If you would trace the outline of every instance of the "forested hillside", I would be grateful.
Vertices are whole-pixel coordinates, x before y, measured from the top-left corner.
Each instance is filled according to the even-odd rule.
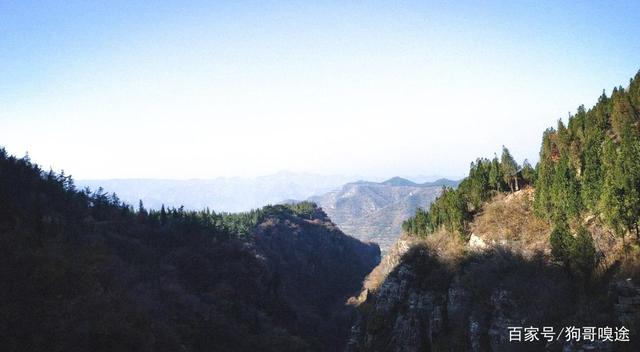
[[[507,148],[503,147],[500,159],[495,155],[493,159],[479,158],[471,163],[469,175],[461,181],[457,189],[450,187],[443,187],[441,195],[432,203],[428,211],[422,208],[417,209],[415,215],[403,222],[403,230],[409,234],[424,235],[432,233],[442,226],[449,231],[465,235],[468,231],[468,224],[474,214],[479,211],[483,203],[499,192],[516,191],[533,183],[536,177],[536,171],[526,159],[520,167]]]
[[[27,158],[14,158],[0,148],[0,302],[0,339],[3,351],[267,351],[334,350],[344,347],[351,315],[344,300],[359,288],[361,281],[380,259],[378,246],[362,243],[341,233],[318,207],[310,203],[285,206],[270,206],[242,214],[220,214],[209,211],[196,212],[173,208],[148,211],[141,202],[135,210],[121,202],[115,194],[76,189],[70,176],[43,171]]]
[[[368,278],[361,294],[354,302],[359,308],[358,322],[354,325],[349,349],[353,351],[387,350],[404,351],[434,350],[551,351],[637,351],[639,346],[640,310],[640,240],[639,236],[640,204],[640,71],[625,87],[615,87],[610,97],[603,93],[591,109],[579,108],[566,124],[559,120],[557,128],[547,129],[543,135],[539,161],[534,169],[526,160],[519,166],[504,146],[500,157],[477,160],[471,164],[469,176],[463,180],[457,189],[445,188],[429,210],[420,209],[403,224],[405,234]],[[561,336],[551,341],[543,339],[519,343],[509,342],[509,326],[549,327],[557,331],[569,326],[591,326],[627,330],[629,338],[625,340],[574,340]]]
[[[592,270],[595,263],[585,263],[585,259],[569,258],[573,256],[590,257],[593,250],[593,240],[582,224],[583,218],[594,215],[623,239],[629,234],[634,234],[636,242],[640,240],[639,222],[640,218],[640,71],[629,83],[628,87],[617,86],[609,97],[603,92],[595,106],[588,110],[581,105],[575,114],[570,116],[566,125],[560,119],[556,128],[549,128],[543,134],[539,162],[534,170],[526,160],[521,167],[514,161],[507,149],[503,148],[501,159],[479,159],[471,165],[469,176],[464,179],[457,190],[445,189],[428,212],[421,209],[403,224],[405,232],[421,235],[432,233],[440,227],[467,236],[469,222],[480,209],[484,201],[500,192],[516,190],[524,185],[535,185],[534,209],[537,216],[553,225],[550,241],[554,256],[568,265],[572,262],[588,271]]]

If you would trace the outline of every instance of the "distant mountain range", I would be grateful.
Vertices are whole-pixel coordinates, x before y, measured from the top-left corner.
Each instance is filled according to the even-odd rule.
[[[268,204],[292,203],[301,200],[309,200],[315,202],[324,209],[331,219],[336,224],[346,233],[363,241],[371,241],[379,244],[384,253],[400,234],[402,222],[414,214],[417,207],[427,208],[439,194],[442,186],[456,187],[459,182],[443,178],[430,182],[418,183],[402,177],[394,177],[382,182],[362,181],[350,182],[353,178],[337,175],[331,176],[285,172],[281,172],[272,175],[250,178],[227,178],[180,180],[146,179],[126,179],[76,180],[76,186],[80,188],[88,187],[95,191],[99,186],[109,193],[114,192],[124,201],[137,207],[138,201],[142,200],[147,209],[159,209],[163,204],[167,207],[184,207],[189,210],[199,210],[207,207],[218,212],[239,212],[259,208]]]
[[[147,209],[159,209],[163,204],[167,207],[178,207],[183,206],[187,209],[200,210],[208,207],[214,211],[237,212],[258,208],[268,204],[275,204],[280,203],[287,199],[305,199],[311,196],[326,193],[354,179],[346,176],[336,175],[331,176],[311,174],[286,172],[280,172],[275,174],[253,178],[244,178],[236,177],[226,178],[179,180],[157,179],[114,179],[76,180],[78,188],[90,187],[93,191],[101,187],[107,192],[114,192],[123,200],[135,206],[141,199]]]
[[[43,172],[28,160],[9,156],[0,147],[0,257],[2,262],[0,300],[0,339],[3,351],[185,351],[282,352],[343,350],[350,332],[355,307],[344,304],[347,298],[357,293],[365,277],[380,261],[378,245],[358,241],[340,231],[320,208],[309,203],[292,206],[267,206],[250,213],[229,215],[182,211],[159,212],[133,211],[108,197],[87,196],[72,188],[68,178]]]
[[[360,181],[348,183],[337,189],[320,196],[314,196],[307,199],[318,204],[344,232],[363,241],[370,241],[378,243],[383,253],[387,251],[401,233],[402,222],[414,214],[417,207],[427,208],[441,192],[442,186],[456,187],[459,182],[446,179],[423,183],[416,183],[402,177],[394,177],[383,182]]]

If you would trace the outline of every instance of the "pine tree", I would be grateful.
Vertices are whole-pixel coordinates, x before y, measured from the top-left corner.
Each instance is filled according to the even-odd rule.
[[[603,177],[601,163],[601,149],[603,134],[594,128],[586,131],[583,155],[583,161],[584,163],[581,181],[581,195],[584,206],[591,211],[596,211],[602,188],[602,179]]]
[[[622,193],[618,186],[619,182],[619,174],[616,170],[617,160],[617,152],[613,140],[607,136],[603,144],[602,161],[604,169],[604,178],[599,205],[602,217],[609,226],[619,235],[624,234],[624,228],[621,223],[620,215],[622,212],[623,201],[622,200]]]
[[[501,169],[504,182],[508,184],[510,188],[511,192],[519,190],[517,173],[518,175],[518,164],[517,164],[507,148],[503,145],[500,167],[501,165]]]
[[[162,204],[160,212],[160,222],[161,226],[165,226],[167,222],[167,214],[165,209],[164,204]]]
[[[473,209],[478,209],[485,200],[488,199],[490,187],[489,182],[489,175],[491,166],[491,162],[487,159],[479,158],[474,162],[472,162],[470,167],[469,176],[462,181],[458,187],[459,190],[466,196],[466,200],[470,203]]]
[[[629,116],[623,122],[620,138],[620,142],[619,153],[616,164],[616,172],[620,178],[619,185],[624,195],[623,205],[622,220],[628,231],[634,230],[640,240],[640,230],[637,223],[640,219],[640,140],[635,123],[636,119]]]
[[[637,113],[632,105],[628,94],[625,93],[624,89],[620,88],[614,91],[615,93],[612,97],[613,102],[611,114],[611,127],[615,135],[619,137],[625,132],[629,122],[633,122],[637,120]]]
[[[608,138],[605,142],[603,161],[605,168],[605,177],[603,190],[601,198],[601,207],[603,218],[618,234],[623,235],[625,231],[634,231],[640,239],[640,230],[637,225],[640,220],[640,139],[635,124],[635,119],[623,116],[616,122],[619,126],[619,145],[616,150],[613,139]]]
[[[554,220],[563,219],[570,219],[575,217],[580,214],[581,207],[579,189],[579,185],[576,179],[574,170],[570,163],[568,155],[564,151],[561,155],[557,166],[555,170],[551,192],[551,200],[553,212],[552,216]]]
[[[573,239],[569,232],[569,228],[566,219],[558,219],[555,226],[550,235],[549,242],[550,240],[551,252],[552,256],[557,260],[561,262],[568,267],[569,265],[569,252],[572,245],[572,241]]]
[[[558,120],[557,127],[555,146],[559,154],[566,152],[569,148],[570,140],[570,135],[568,130],[562,121],[563,120]]]
[[[491,188],[496,191],[501,191],[502,187],[502,179],[503,179],[500,166],[500,163],[496,155],[494,153],[494,157],[491,162],[489,174],[489,183]]]
[[[635,108],[637,113],[640,108],[640,71],[638,71],[635,76],[630,82],[628,93],[632,104]]]
[[[527,159],[523,161],[521,173],[523,182],[526,184],[531,185],[535,183],[536,173],[536,171],[531,165]]]
[[[598,102],[592,111],[593,117],[588,123],[589,124],[601,131],[605,131],[610,125],[611,99],[606,96],[604,89],[602,95],[599,97]]]
[[[148,214],[147,210],[144,207],[143,202],[140,198],[139,203],[137,217],[140,222],[143,222],[147,220]]]
[[[552,211],[551,191],[555,170],[552,158],[552,147],[551,136],[556,132],[551,128],[544,131],[540,155],[540,160],[538,165],[538,169],[535,186],[534,209],[537,215],[543,218],[550,219]]]
[[[596,252],[592,236],[585,227],[580,226],[574,239],[573,237],[568,246],[568,257],[572,273],[580,279],[586,282],[588,282],[596,265],[595,256]]]

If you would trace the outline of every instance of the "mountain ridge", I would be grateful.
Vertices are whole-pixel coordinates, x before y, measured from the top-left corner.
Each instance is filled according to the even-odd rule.
[[[257,351],[315,351],[338,350],[344,346],[353,312],[343,302],[358,289],[363,278],[379,261],[380,252],[377,245],[359,241],[341,232],[320,208],[310,203],[268,206],[246,213],[230,214],[169,208],[146,210],[141,203],[137,211],[114,196],[101,192],[78,191],[71,177],[43,171],[27,158],[17,159],[0,149],[0,256],[2,262],[0,300],[0,338],[6,351],[61,351]]]
[[[183,206],[188,210],[214,209],[218,211],[235,212],[247,211],[271,204],[277,204],[286,199],[305,199],[310,196],[330,191],[350,180],[348,176],[334,175],[322,175],[288,172],[284,172],[252,178],[238,177],[221,177],[210,179],[197,178],[184,180],[176,179],[140,179],[136,178],[120,179],[91,179],[74,181],[78,188],[88,187],[94,191],[101,188],[108,193],[116,193],[123,201],[136,206],[141,199],[147,208],[159,210],[163,204],[166,207],[178,207]]]
[[[640,184],[640,70],[626,88],[615,87],[610,98],[603,93],[591,110],[581,105],[565,124],[560,119],[556,127],[543,131],[539,162],[535,168],[526,161],[520,166],[503,145],[501,158],[479,158],[471,163],[468,175],[456,189],[445,189],[428,210],[420,209],[403,224],[403,235],[366,279],[361,294],[349,301],[359,308],[347,351],[541,351],[640,351],[640,217],[638,197]],[[570,326],[617,330],[619,337],[608,339],[601,334],[591,340],[561,335]],[[512,331],[526,327],[550,329],[555,339],[513,339]]]
[[[306,200],[317,203],[344,232],[363,241],[372,241],[379,244],[382,252],[386,252],[401,232],[401,226],[403,221],[414,213],[417,208],[428,208],[430,204],[441,191],[443,186],[452,185],[457,185],[457,181],[445,179],[419,184],[400,177],[394,177],[382,182],[360,181],[348,183],[337,189],[318,196],[311,197]]]

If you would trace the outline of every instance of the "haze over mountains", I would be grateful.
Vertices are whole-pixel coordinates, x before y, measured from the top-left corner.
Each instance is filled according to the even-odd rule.
[[[76,185],[81,189],[87,187],[96,191],[100,186],[108,193],[116,193],[120,199],[136,207],[141,199],[147,209],[159,209],[163,204],[167,207],[176,207],[184,206],[185,209],[198,210],[209,208],[218,212],[239,212],[259,208],[268,204],[276,204],[292,200],[302,200],[315,196],[321,196],[327,193],[338,189],[347,183],[358,179],[358,177],[343,175],[324,175],[283,171],[274,174],[252,178],[244,177],[223,177],[211,179],[189,179],[185,180],[173,179],[92,179],[76,180]],[[441,177],[436,175],[425,176],[421,175],[410,178],[419,182],[437,180],[432,182],[439,182]]]
[[[141,199],[147,209],[159,209],[164,204],[166,208],[183,206],[188,210],[199,210],[209,208],[217,212],[239,212],[262,207],[268,204],[291,203],[307,200],[317,203],[343,232],[364,242],[373,242],[378,244],[382,253],[386,254],[402,232],[401,223],[412,216],[418,207],[428,209],[431,203],[440,195],[443,186],[456,188],[459,182],[432,175],[411,177],[416,182],[403,177],[394,177],[381,182],[359,180],[351,183],[354,177],[339,175],[322,175],[297,173],[284,171],[275,174],[253,178],[227,178],[180,180],[142,179],[80,180],[75,182],[79,188],[89,187],[94,190],[102,186],[107,193],[115,192],[123,201],[136,206]]]
[[[402,222],[411,216],[418,207],[428,209],[429,206],[441,192],[443,186],[456,187],[459,182],[445,179],[418,184],[401,177],[395,177],[383,182],[360,181],[346,184],[338,189],[320,196],[315,196],[308,199],[322,207],[332,220],[346,233],[363,241],[371,241],[379,244],[381,250],[384,254],[400,235]]]
[[[0,339],[4,351],[194,351],[336,351],[342,349],[348,336],[353,310],[344,304],[348,297],[357,292],[364,278],[380,260],[378,245],[363,243],[341,232],[317,205],[309,203],[268,206],[246,213],[226,214],[178,209],[147,210],[142,207],[136,211],[113,197],[77,189],[71,177],[44,171],[27,158],[21,159],[9,155],[0,146],[0,256],[2,260],[0,300]]]
[[[167,207],[184,207],[189,210],[199,210],[209,208],[217,212],[238,212],[259,208],[268,204],[275,204],[308,200],[315,202],[324,209],[334,222],[346,233],[363,241],[377,242],[385,253],[401,233],[401,223],[414,213],[417,207],[428,208],[430,204],[439,194],[442,186],[456,187],[457,182],[442,178],[431,182],[417,183],[401,177],[394,177],[383,182],[361,181],[351,182],[348,176],[335,175],[329,176],[288,172],[280,172],[276,174],[254,178],[228,178],[181,180],[143,179],[82,180],[76,181],[78,188],[88,187],[95,190],[102,186],[107,193],[115,192],[123,201],[136,206],[141,199],[147,209],[159,209],[163,204]],[[418,176],[417,179],[433,179],[433,176]]]
[[[351,180],[349,176],[337,175],[320,175],[282,171],[275,174],[253,178],[228,177],[211,179],[174,180],[170,179],[111,179],[79,180],[75,182],[79,188],[89,187],[94,190],[102,186],[107,193],[115,192],[121,199],[130,204],[137,205],[139,200],[143,201],[145,207],[152,209],[159,209],[163,204],[167,207],[178,207],[183,206],[187,209],[198,210],[209,208],[216,211],[233,212],[247,211],[269,204],[276,204],[288,199],[303,199],[330,191]]]

